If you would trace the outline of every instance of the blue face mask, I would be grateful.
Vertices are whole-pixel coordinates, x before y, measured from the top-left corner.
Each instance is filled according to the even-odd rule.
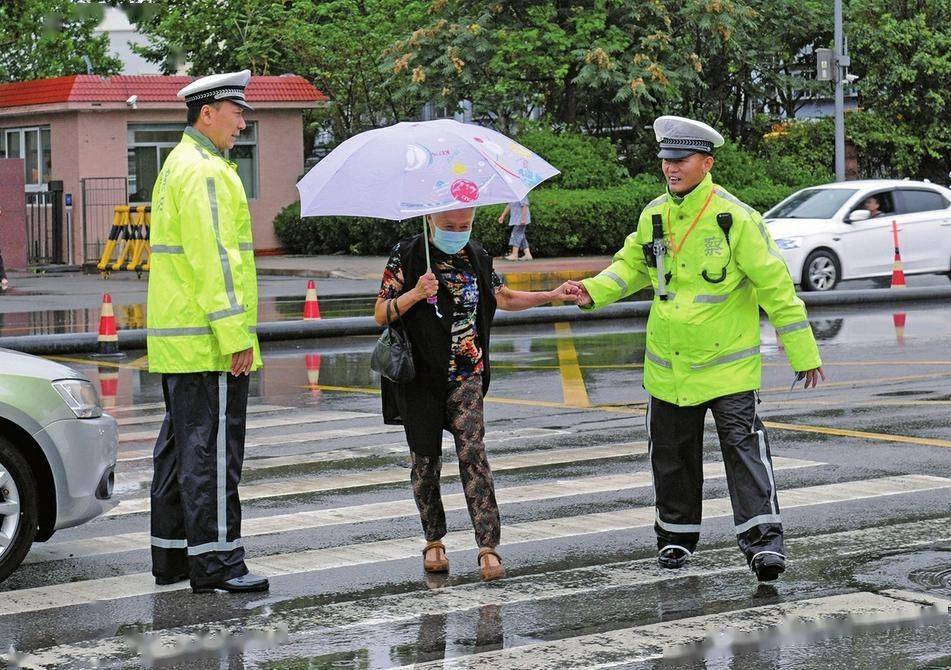
[[[471,230],[457,232],[444,230],[434,226],[433,229],[433,244],[441,251],[447,254],[454,254],[460,251],[466,245],[470,238]]]

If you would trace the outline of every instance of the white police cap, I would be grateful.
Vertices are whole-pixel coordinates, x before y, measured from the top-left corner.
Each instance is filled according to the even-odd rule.
[[[178,91],[177,97],[184,100],[187,105],[208,104],[224,100],[230,101],[246,109],[253,110],[252,106],[247,103],[245,97],[245,89],[251,78],[251,70],[244,70],[239,72],[211,75],[197,79]]]
[[[713,148],[724,145],[724,138],[715,130],[705,123],[682,117],[674,116],[661,116],[655,120],[653,125],[656,141],[661,145],[657,158],[676,159],[684,158],[694,153],[700,152],[713,155]]]

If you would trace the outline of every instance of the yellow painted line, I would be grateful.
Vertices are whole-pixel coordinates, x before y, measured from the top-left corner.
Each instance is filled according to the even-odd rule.
[[[878,386],[885,383],[916,381],[922,381],[945,378],[951,375],[951,371],[946,372],[892,377],[877,377],[866,379],[861,379],[842,381],[832,381],[820,382],[819,389],[836,388],[847,388],[851,387],[855,388],[869,386]],[[759,390],[762,393],[774,393],[778,392],[789,393],[790,390],[788,385]],[[793,375],[790,371],[790,381]],[[827,379],[829,376],[829,372],[827,369]]]
[[[561,374],[563,394],[565,405],[573,407],[591,407],[584,383],[583,376],[578,364],[578,358],[574,343],[570,324],[563,322],[554,324],[555,331],[558,336],[556,345]]]
[[[142,369],[147,370],[148,366],[148,357],[149,356],[145,355],[140,357],[129,363],[130,366],[138,369]]]
[[[764,421],[765,427],[800,432],[808,432],[849,437],[913,444],[951,448],[951,440],[885,434],[817,426],[803,425]]]
[[[490,396],[485,398],[485,402],[501,404],[506,404],[527,406],[550,407],[558,407],[563,408],[568,406],[563,403],[558,402],[508,398]],[[301,386],[298,388],[337,392],[348,392],[370,394],[380,394],[380,389],[365,387],[353,387],[326,385],[317,384]]]
[[[951,441],[938,439],[909,436],[874,433],[819,426],[805,426],[775,422],[764,422],[767,427],[783,430],[820,433],[824,434],[922,445],[927,446],[951,447]],[[506,404],[517,404],[527,406],[571,408],[577,408],[564,403],[498,398],[488,397],[485,401]],[[599,411],[632,415],[643,415],[646,410],[641,408],[612,405],[599,405],[593,406],[589,405],[582,408],[591,411]],[[313,388],[331,391],[379,393],[379,389],[371,389],[355,387],[326,386],[318,385]],[[788,392],[788,386],[784,391]]]
[[[46,356],[47,359],[76,364],[100,367],[109,367],[119,369],[134,369],[131,363],[127,362],[118,363],[112,360],[87,359],[83,359],[64,356]]]

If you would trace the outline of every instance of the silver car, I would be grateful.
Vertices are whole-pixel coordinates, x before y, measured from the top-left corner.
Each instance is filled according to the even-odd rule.
[[[0,583],[23,561],[33,541],[46,541],[56,530],[81,524],[111,508],[118,440],[117,421],[102,411],[97,390],[86,377],[72,368],[44,359],[0,348]]]

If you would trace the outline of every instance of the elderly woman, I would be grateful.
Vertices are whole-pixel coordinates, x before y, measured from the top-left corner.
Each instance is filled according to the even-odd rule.
[[[553,291],[529,292],[507,289],[493,269],[492,260],[478,241],[470,238],[474,207],[429,215],[430,240],[425,240],[422,234],[403,239],[394,248],[386,267],[375,309],[376,322],[386,324],[388,303],[391,321],[401,316],[402,326],[412,345],[416,377],[411,383],[398,384],[382,379],[383,413],[386,424],[403,424],[412,457],[411,481],[427,544],[422,552],[425,572],[447,572],[449,566],[442,540],[446,533],[446,520],[440,492],[440,479],[443,430],[448,430],[454,438],[464,494],[479,549],[478,562],[484,582],[500,578],[505,574],[497,548],[500,538],[500,517],[484,443],[483,399],[490,381],[489,343],[492,320],[497,307],[506,310],[520,310],[557,300],[575,301],[565,284]],[[430,244],[431,266],[426,266],[425,243]],[[430,296],[436,296],[436,305],[426,303]]]

